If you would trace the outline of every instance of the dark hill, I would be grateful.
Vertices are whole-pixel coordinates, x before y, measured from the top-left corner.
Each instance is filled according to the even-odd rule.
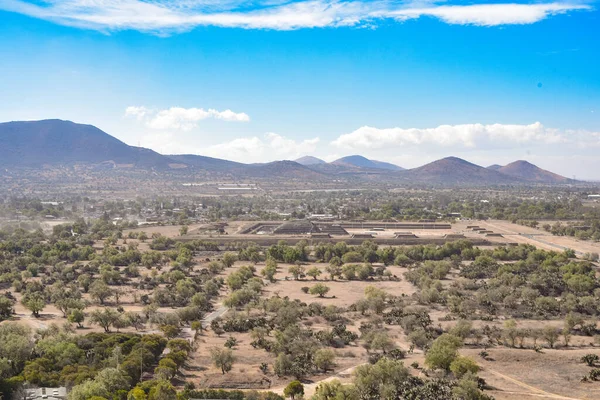
[[[417,168],[400,172],[398,176],[402,177],[405,181],[409,181],[413,183],[424,183],[440,185],[459,185],[463,184],[481,186],[502,184],[517,183],[519,180],[496,171],[490,170],[456,157],[449,157],[435,161]]]
[[[328,178],[327,176],[317,171],[311,169],[294,161],[285,160],[283,161],[277,161],[261,164],[250,164],[241,169],[235,171],[236,175],[240,175],[258,178],[282,177],[299,180],[323,180]]]
[[[188,154],[184,155],[169,155],[168,157],[172,160],[198,168],[210,171],[221,172],[229,172],[237,168],[242,168],[246,166],[246,164],[227,160],[197,155]]]
[[[506,175],[530,182],[547,183],[566,183],[573,182],[573,180],[540,168],[535,165],[523,160],[519,160],[497,169],[498,171]]]
[[[352,155],[335,160],[331,164],[339,166],[348,167],[364,168],[377,169],[383,169],[395,171],[400,171],[404,169],[393,164],[379,161],[371,160],[359,155]]]
[[[0,123],[0,165],[16,167],[39,167],[47,165],[95,164],[105,162],[112,162],[116,164],[132,165],[144,168],[168,168],[171,160],[151,150],[130,146],[91,125],[78,124],[69,121],[57,120],[43,120],[39,121],[11,122]]]

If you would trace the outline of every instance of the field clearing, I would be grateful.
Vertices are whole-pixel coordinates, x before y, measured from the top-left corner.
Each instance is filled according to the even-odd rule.
[[[503,234],[507,238],[515,242],[531,244],[537,247],[548,250],[561,251],[565,249],[572,249],[579,253],[600,252],[600,244],[592,241],[587,241],[579,240],[573,237],[565,236],[555,236],[541,229],[537,229],[516,224],[506,221],[490,220],[492,221],[479,221],[478,224],[483,227],[488,227],[491,229]],[[534,238],[523,236],[520,234],[533,235]]]
[[[266,284],[264,292],[267,297],[274,295],[287,296],[292,299],[296,299],[307,303],[318,301],[326,305],[331,304],[342,307],[347,307],[364,297],[364,289],[369,286],[374,286],[381,289],[394,296],[409,296],[416,292],[416,288],[408,282],[402,279],[402,274],[409,269],[393,266],[386,267],[393,275],[399,277],[401,281],[383,281],[373,280],[375,281],[339,280],[331,281],[325,269],[328,264],[320,263],[311,263],[303,266],[307,270],[314,266],[318,268],[322,273],[317,280],[307,277],[301,280],[294,280],[292,276],[287,271],[291,265],[279,264],[279,268],[275,277],[277,282]],[[324,298],[305,293],[300,289],[303,287],[310,287],[319,282],[323,283],[331,289]]]
[[[600,398],[600,387],[593,383],[584,383],[579,380],[589,372],[590,368],[579,361],[583,355],[590,353],[590,349],[562,349],[556,350],[544,349],[542,354],[529,350],[501,348],[488,349],[490,361],[484,360],[476,354],[480,351],[476,349],[464,349],[460,352],[476,360],[482,368],[480,375],[491,386],[495,389],[489,392],[497,399],[527,399],[531,398],[554,399],[574,399],[591,400]]]

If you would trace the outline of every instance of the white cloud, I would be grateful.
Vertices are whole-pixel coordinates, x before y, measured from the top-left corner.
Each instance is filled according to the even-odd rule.
[[[425,16],[436,17],[447,23],[452,24],[486,26],[491,26],[515,24],[532,24],[553,15],[565,13],[572,10],[576,10],[587,9],[587,6],[576,5],[565,3],[545,3],[540,4],[480,4],[465,6],[458,6],[454,5],[425,8],[418,8],[406,10],[401,10],[391,13],[391,15],[397,15],[399,19],[404,19],[417,18],[421,16]]]
[[[149,112],[149,110],[142,106],[130,106],[126,108],[125,115],[134,117],[138,120],[142,120]]]
[[[196,127],[199,121],[211,118],[227,121],[244,122],[248,122],[251,118],[245,113],[237,113],[230,110],[219,111],[214,109],[190,108],[172,107],[168,109],[157,111],[150,110],[144,107],[130,106],[125,111],[125,116],[134,116],[140,121],[144,120],[147,127],[159,130],[179,130],[188,131]]]
[[[388,19],[403,21],[427,16],[437,18],[446,23],[485,26],[535,23],[550,16],[576,10],[590,10],[591,6],[574,3],[555,2],[527,4],[499,4],[445,5],[439,6],[425,1],[426,7],[416,7],[410,3],[387,0],[305,0],[298,1],[246,0],[230,0],[221,2],[213,0],[48,0],[41,2],[34,0],[0,0],[0,9],[19,13],[65,25],[98,30],[119,30],[128,29],[151,32],[165,33],[189,30],[197,26],[210,26],[260,29],[289,30],[293,29],[350,26],[371,26],[379,20]]]
[[[198,154],[244,162],[265,162],[284,159],[295,159],[315,151],[320,140],[319,138],[315,138],[298,141],[273,133],[266,133],[263,138],[257,137],[237,138],[230,141],[210,146],[204,149],[200,149]]]
[[[514,125],[494,124],[488,125],[478,124],[442,125],[435,128],[412,128],[408,129],[398,128],[379,129],[367,126],[362,127],[350,133],[339,136],[332,144],[340,149],[378,149],[407,146],[432,145],[442,147],[480,148],[493,147],[498,148],[518,146],[524,144],[545,144],[549,145],[565,143],[582,144],[599,144],[599,134],[593,132],[569,130],[565,131],[544,127],[541,123],[537,122],[529,125]]]

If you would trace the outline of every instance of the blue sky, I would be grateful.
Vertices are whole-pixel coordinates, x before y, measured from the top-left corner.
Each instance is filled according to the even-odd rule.
[[[58,118],[93,124],[131,145],[147,146],[164,153],[195,153],[249,162],[290,159],[307,154],[329,159],[357,153],[410,168],[452,154],[483,165],[526,159],[567,176],[600,179],[600,48],[600,21],[597,2],[488,3],[367,1],[195,0],[46,0],[0,0],[0,117],[0,121]]]

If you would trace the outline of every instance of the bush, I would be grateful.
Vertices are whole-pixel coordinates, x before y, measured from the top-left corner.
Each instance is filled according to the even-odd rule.
[[[458,379],[462,378],[465,374],[469,373],[476,374],[480,369],[476,362],[470,358],[461,356],[458,356],[450,365],[450,370]]]
[[[449,370],[451,365],[455,360],[458,354],[458,350],[462,345],[462,341],[457,337],[446,333],[437,338],[432,345],[426,356],[425,363],[432,369],[440,369]]]
[[[310,288],[309,291],[310,294],[315,295],[315,294],[319,296],[319,297],[323,297],[329,292],[330,288],[322,283],[318,283]]]
[[[237,342],[237,339],[233,337],[229,337],[225,343],[224,346],[230,349],[236,346]]]
[[[289,383],[284,390],[284,396],[289,397],[293,400],[297,396],[303,396],[304,394],[304,388],[301,382],[300,382],[296,380]]]
[[[595,354],[587,354],[581,358],[581,362],[583,362],[587,364],[589,366],[595,366],[599,359],[599,356]]]

